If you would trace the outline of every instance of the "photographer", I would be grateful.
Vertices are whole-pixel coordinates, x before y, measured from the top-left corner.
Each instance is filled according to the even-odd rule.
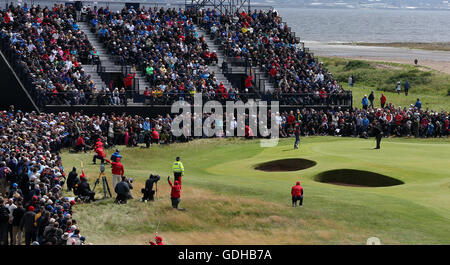
[[[115,203],[126,204],[128,199],[132,199],[132,197],[130,191],[133,188],[130,182],[132,182],[132,180],[131,178],[129,182],[125,176],[122,176],[122,181],[116,184],[115,191],[117,193],[117,197],[116,198]]]
[[[81,182],[78,186],[78,195],[82,200],[83,201],[89,202],[92,201],[90,200],[95,201],[94,196],[95,198],[95,192],[92,191],[89,184],[83,171],[80,177]]]
[[[143,194],[142,202],[147,201],[145,200],[154,201],[154,196],[155,192],[153,189],[153,184],[156,183],[156,192],[157,190],[157,183],[160,179],[160,177],[161,176],[157,175],[150,174],[149,179],[147,179],[145,184],[145,188],[141,190]]]

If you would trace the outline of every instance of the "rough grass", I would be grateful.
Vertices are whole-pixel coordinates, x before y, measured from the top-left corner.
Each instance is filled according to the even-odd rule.
[[[421,99],[423,107],[438,111],[450,109],[450,75],[429,69],[420,69],[414,66],[403,64],[383,62],[377,62],[347,59],[322,57],[318,59],[323,62],[326,67],[346,90],[353,90],[353,103],[355,107],[361,107],[361,100],[364,95],[369,95],[372,90],[375,91],[375,106],[380,107],[380,98],[382,91],[387,98],[387,103],[391,102],[397,106],[408,106],[415,103],[417,98]],[[407,79],[411,86],[408,97],[403,93],[397,94],[395,90],[397,82],[401,82],[402,86]],[[348,76],[354,75],[356,82],[354,88],[348,87]]]
[[[198,140],[185,144],[177,144],[169,146],[154,146],[149,149],[119,147],[123,156],[126,175],[135,179],[133,193],[134,199],[126,205],[116,205],[109,199],[87,204],[76,205],[74,215],[88,241],[97,244],[145,244],[154,237],[154,233],[159,223],[159,233],[167,244],[364,244],[369,237],[378,236],[384,244],[448,244],[450,236],[449,224],[450,214],[449,139],[383,139],[381,150],[373,150],[374,142],[370,140],[332,137],[303,137],[299,150],[293,150],[293,139],[285,139],[275,148],[261,148],[258,141],[248,141],[241,139],[218,139]],[[317,182],[313,178],[322,172],[340,168],[346,168],[371,171],[388,176],[394,176],[406,184],[398,186],[371,188],[336,186]],[[187,174],[183,178],[182,200],[180,206],[188,210],[184,212],[171,209],[167,179],[173,160],[178,154],[182,159]],[[317,160],[317,166],[300,171],[284,172],[264,172],[255,170],[254,165],[266,161],[294,157]],[[63,152],[63,163],[66,168],[77,166],[83,161],[91,186],[98,175],[98,167],[91,164],[92,154],[71,154]],[[139,201],[141,189],[150,172],[161,174],[156,201],[148,204]],[[290,204],[290,187],[299,179],[305,189],[304,207],[293,208]],[[106,150],[108,157],[114,150]]]

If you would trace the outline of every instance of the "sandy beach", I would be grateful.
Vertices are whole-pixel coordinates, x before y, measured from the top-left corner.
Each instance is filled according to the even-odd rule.
[[[414,59],[419,59],[419,66],[424,66],[439,71],[450,74],[450,52],[413,49],[405,48],[388,47],[368,46],[349,45],[339,44],[329,44],[311,41],[305,41],[305,47],[308,47],[314,54],[316,56],[336,57],[365,60],[390,62],[408,64],[414,64]],[[426,70],[426,67],[421,69]]]

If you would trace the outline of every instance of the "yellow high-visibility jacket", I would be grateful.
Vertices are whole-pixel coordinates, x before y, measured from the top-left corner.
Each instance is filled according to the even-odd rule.
[[[184,169],[183,165],[181,161],[175,161],[173,164],[172,169],[174,173],[177,172],[175,173],[180,173],[181,171],[182,175],[184,173]]]

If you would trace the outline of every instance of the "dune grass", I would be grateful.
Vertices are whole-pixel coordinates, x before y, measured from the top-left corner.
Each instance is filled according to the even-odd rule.
[[[302,139],[300,150],[293,150],[293,139],[285,139],[275,148],[261,148],[258,141],[248,141],[241,139],[209,139],[168,146],[154,146],[149,149],[120,147],[127,176],[134,178],[133,199],[126,205],[114,205],[110,199],[75,206],[74,218],[80,223],[82,234],[95,244],[145,244],[152,238],[159,222],[159,233],[167,244],[364,244],[369,237],[378,236],[384,244],[450,244],[450,167],[448,163],[450,139],[383,139],[381,150],[373,151],[374,142],[370,140],[332,137],[310,137]],[[406,184],[391,187],[373,188],[349,187],[316,182],[314,177],[324,171],[346,168],[371,171],[401,180]],[[176,156],[181,156],[187,173],[183,178],[182,200],[180,206],[188,209],[184,212],[171,209],[167,177],[170,173],[171,164]],[[318,165],[301,171],[281,172],[264,172],[253,169],[259,163],[285,158],[303,158],[316,161]],[[62,153],[63,163],[67,169],[79,165],[83,160],[90,184],[94,182],[98,173],[98,165],[91,165],[92,154],[76,154]],[[150,172],[161,174],[156,201],[151,203],[139,203],[140,192]],[[292,208],[290,204],[290,188],[299,179],[305,189],[304,207]],[[97,188],[97,198],[101,198],[101,190]],[[107,170],[110,183],[111,179],[108,165]],[[108,156],[114,150],[107,150]]]
[[[410,65],[386,62],[380,62],[335,58],[320,57],[319,61],[323,62],[326,67],[346,90],[352,90],[353,94],[353,103],[354,107],[361,108],[361,101],[364,95],[369,95],[372,90],[375,92],[375,100],[374,105],[380,108],[380,101],[381,93],[384,93],[387,98],[387,103],[391,102],[397,106],[408,106],[415,103],[417,98],[421,99],[423,108],[428,108],[435,111],[450,110],[450,75],[426,68],[420,66],[420,68]],[[411,86],[408,97],[403,92],[403,84],[407,79]],[[353,74],[356,82],[354,87],[348,87],[348,77]],[[398,95],[395,89],[398,81],[402,82],[402,92]]]

